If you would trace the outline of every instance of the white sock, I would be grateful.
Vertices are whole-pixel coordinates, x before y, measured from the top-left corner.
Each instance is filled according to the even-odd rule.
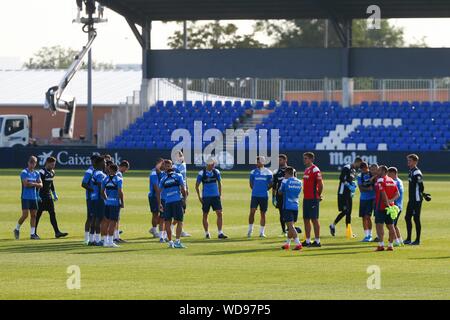
[[[294,240],[297,245],[300,244],[300,241],[298,237],[297,236]]]
[[[209,235],[209,231],[205,231],[205,236]]]
[[[396,238],[395,241],[397,244],[401,244],[401,240],[398,238]]]
[[[100,238],[102,236],[99,234],[95,234],[95,242],[100,242]]]
[[[85,242],[88,242],[90,238],[89,232],[85,232],[85,238],[84,236]]]
[[[174,227],[173,223],[172,225],[171,223],[171,231],[173,234]]]
[[[36,228],[35,227],[31,227],[30,234],[32,235],[36,234],[35,233]]]
[[[382,241],[383,242],[379,242],[379,246],[382,247],[384,247],[384,242]]]
[[[111,246],[114,242],[114,236],[112,235],[110,236],[109,237],[109,243]]]
[[[363,231],[365,232],[364,233],[367,238],[370,234],[370,231],[367,229]]]
[[[260,226],[260,234],[264,234],[265,228],[265,226]]]
[[[104,239],[104,246],[105,246],[109,245],[110,237],[109,236],[105,236]]]
[[[391,247],[393,247],[393,243],[391,242],[389,242],[388,246]]]
[[[309,238],[307,238],[306,241],[307,244],[310,244],[311,243],[311,239]]]
[[[253,224],[249,224],[248,229],[248,233],[252,233],[253,231]]]
[[[315,242],[319,244],[320,244],[320,238],[315,238]]]
[[[288,238],[286,241],[286,244],[290,245],[291,241],[292,240]]]
[[[222,230],[218,230],[218,233],[219,235],[224,233],[223,232]]]
[[[106,242],[108,238],[107,234],[106,236],[103,236],[101,237],[103,242]]]
[[[176,240],[176,243],[180,243],[180,239],[178,237]]]
[[[15,229],[18,231],[20,230],[21,224],[17,224]]]
[[[91,234],[90,232],[89,237],[89,242],[94,242],[94,234]]]
[[[333,222],[331,225],[332,228],[335,228],[335,224]]]
[[[120,238],[119,231],[120,230],[115,230],[114,233],[114,239],[119,239]]]

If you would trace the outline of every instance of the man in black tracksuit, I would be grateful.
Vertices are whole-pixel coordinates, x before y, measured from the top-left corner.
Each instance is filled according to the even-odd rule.
[[[283,200],[283,196],[278,193],[278,191],[285,176],[285,171],[288,166],[287,162],[288,158],[285,154],[279,154],[279,166],[278,170],[274,173],[273,177],[272,196],[272,204],[279,210],[280,220],[280,224],[282,229],[282,233],[285,234],[287,229],[286,224],[283,220],[282,216]],[[294,170],[294,176],[296,176],[295,168]],[[300,229],[298,229],[297,232],[301,232]]]
[[[359,157],[356,157],[353,164],[348,164],[344,166],[342,170],[339,178],[338,197],[338,209],[339,213],[333,223],[329,226],[331,235],[335,237],[335,228],[339,221],[344,217],[346,218],[346,225],[351,224],[352,202],[352,198],[356,188],[354,181],[356,180],[357,172],[363,160]]]
[[[408,178],[409,182],[409,192],[407,208],[405,216],[406,225],[407,229],[407,238],[404,242],[404,244],[416,245],[420,245],[421,227],[420,215],[421,213],[421,208],[424,196],[424,190],[423,177],[422,173],[417,166],[419,158],[416,154],[411,154],[407,156],[407,162],[409,170],[409,174]],[[413,242],[411,241],[412,231],[412,219],[414,220],[416,231],[416,240]]]
[[[53,169],[55,168],[56,160],[53,156],[46,159],[44,168],[39,171],[43,185],[39,192],[39,198],[38,209],[36,219],[36,235],[39,221],[44,211],[48,211],[50,216],[50,220],[54,230],[56,238],[60,238],[69,235],[60,231],[58,227],[54,206],[54,201],[57,201],[58,199],[53,182],[55,174]]]

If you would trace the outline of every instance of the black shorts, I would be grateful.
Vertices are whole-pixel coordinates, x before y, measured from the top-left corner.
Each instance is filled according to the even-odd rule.
[[[282,210],[283,206],[283,196],[278,194],[277,192],[276,198],[277,204],[276,208],[278,208],[280,212],[281,215],[283,210],[283,208]]]
[[[306,219],[318,219],[319,217],[319,200],[317,199],[304,199],[303,204],[303,218]]]
[[[157,199],[156,197],[148,197],[149,204],[150,208],[150,211],[155,214],[159,214],[159,208],[158,204]]]
[[[405,218],[408,217],[409,218],[413,216],[420,216],[421,211],[422,201],[408,201],[405,217]]]
[[[372,216],[374,209],[374,200],[372,199],[368,200],[360,200],[359,213],[359,217],[370,216]]]
[[[100,220],[103,219],[103,218],[105,214],[105,203],[103,199],[100,199],[96,200],[92,200],[93,204],[95,218]]]
[[[375,223],[378,224],[383,224],[390,225],[394,224],[394,222],[390,215],[389,216],[386,212],[386,210],[376,210],[375,213]]]
[[[202,203],[202,209],[203,213],[209,213],[211,207],[213,211],[215,211],[222,210],[222,206],[220,197],[218,196],[214,196],[216,197],[206,197],[202,198],[203,205]]]
[[[118,206],[105,206],[104,213],[105,218],[109,220],[115,221],[119,221],[120,213],[120,207]]]
[[[283,209],[282,214],[283,221],[286,223],[289,222],[297,222],[298,216],[298,210],[293,210]]]
[[[252,195],[251,199],[250,208],[253,209],[257,209],[259,205],[261,212],[267,212],[268,206],[268,198],[266,197],[253,197]]]
[[[45,211],[49,212],[53,212],[55,211],[54,207],[54,203],[53,199],[49,198],[43,198],[38,204],[38,210],[42,212]]]
[[[171,221],[172,219],[176,221],[183,221],[184,211],[182,204],[182,200],[174,202],[167,203],[165,204],[165,208],[163,216],[165,221]]]
[[[22,210],[38,210],[38,203],[37,199],[32,200],[30,199],[21,199],[21,202]]]
[[[352,209],[352,199],[351,194],[345,192],[342,194],[338,194],[338,209],[340,212],[348,210],[349,211],[353,210]]]

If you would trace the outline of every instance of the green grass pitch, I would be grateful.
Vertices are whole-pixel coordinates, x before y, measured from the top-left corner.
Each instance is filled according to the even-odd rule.
[[[277,210],[270,206],[268,214],[267,239],[246,238],[250,194],[246,173],[223,173],[224,231],[231,237],[225,241],[216,240],[215,215],[209,216],[213,239],[204,241],[199,203],[192,192],[188,202],[188,210],[185,220],[185,229],[194,236],[185,240],[186,250],[170,249],[149,236],[150,218],[147,199],[147,172],[131,172],[125,176],[125,193],[126,201],[121,220],[124,239],[130,241],[119,249],[87,247],[82,244],[85,209],[84,192],[80,189],[81,171],[59,171],[55,181],[60,199],[56,206],[59,223],[62,230],[71,233],[67,239],[54,240],[48,216],[45,212],[39,227],[40,241],[29,241],[29,221],[22,227],[22,240],[14,241],[12,232],[20,213],[20,195],[19,170],[2,170],[0,174],[0,299],[450,299],[450,231],[449,200],[450,176],[425,176],[426,190],[432,194],[433,200],[423,206],[423,237],[421,247],[402,247],[392,252],[373,253],[374,245],[358,242],[362,236],[361,223],[357,216],[358,204],[354,205],[352,227],[358,238],[350,241],[344,238],[344,225],[340,224],[335,239],[329,235],[328,226],[336,214],[336,198],[337,182],[335,174],[325,174],[325,198],[321,206],[322,248],[305,249],[300,253],[278,249],[284,240],[280,235]],[[70,265],[79,265],[81,273],[81,290],[69,290],[65,284],[68,278],[67,269]],[[380,266],[381,273],[381,290],[367,289],[367,268],[372,265]],[[405,226],[403,218],[399,226],[404,232]],[[191,188],[194,182],[192,175],[189,180]]]

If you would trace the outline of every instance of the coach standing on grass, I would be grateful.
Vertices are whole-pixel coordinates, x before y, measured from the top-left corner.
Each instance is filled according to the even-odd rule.
[[[418,155],[414,154],[407,155],[407,163],[409,170],[409,174],[408,178],[409,182],[409,194],[407,208],[405,218],[407,230],[407,238],[404,242],[404,244],[416,245],[420,245],[421,227],[421,221],[420,219],[422,203],[425,196],[429,197],[429,195],[424,193],[423,176],[421,170],[417,166],[419,159]],[[414,219],[416,230],[416,240],[413,242],[411,241],[412,231],[412,219]]]
[[[39,170],[40,176],[43,186],[39,191],[40,199],[38,204],[39,206],[37,213],[36,222],[36,226],[35,235],[39,238],[37,231],[38,225],[43,212],[46,211],[49,213],[50,219],[56,238],[66,237],[69,233],[61,232],[59,229],[56,217],[54,201],[55,203],[58,199],[58,198],[54,184],[55,171],[54,170],[56,163],[56,158],[52,157],[48,157],[45,162],[44,168]]]
[[[311,152],[307,152],[303,154],[304,164],[306,168],[304,173],[303,180],[304,201],[303,202],[303,215],[305,227],[305,233],[306,239],[303,244],[304,247],[321,247],[320,238],[319,209],[319,204],[322,199],[323,182],[320,170],[314,163],[315,155]],[[311,221],[314,226],[315,241],[311,244]]]
[[[22,215],[19,220],[14,231],[14,236],[17,241],[20,236],[20,228],[30,213],[30,224],[31,228],[30,235],[30,239],[35,240],[39,239],[35,234],[36,219],[36,215],[38,207],[38,189],[42,188],[42,183],[39,172],[34,170],[37,164],[37,159],[35,156],[31,156],[28,161],[28,165],[26,169],[22,170],[20,176],[22,187],[21,197],[22,211]]]

